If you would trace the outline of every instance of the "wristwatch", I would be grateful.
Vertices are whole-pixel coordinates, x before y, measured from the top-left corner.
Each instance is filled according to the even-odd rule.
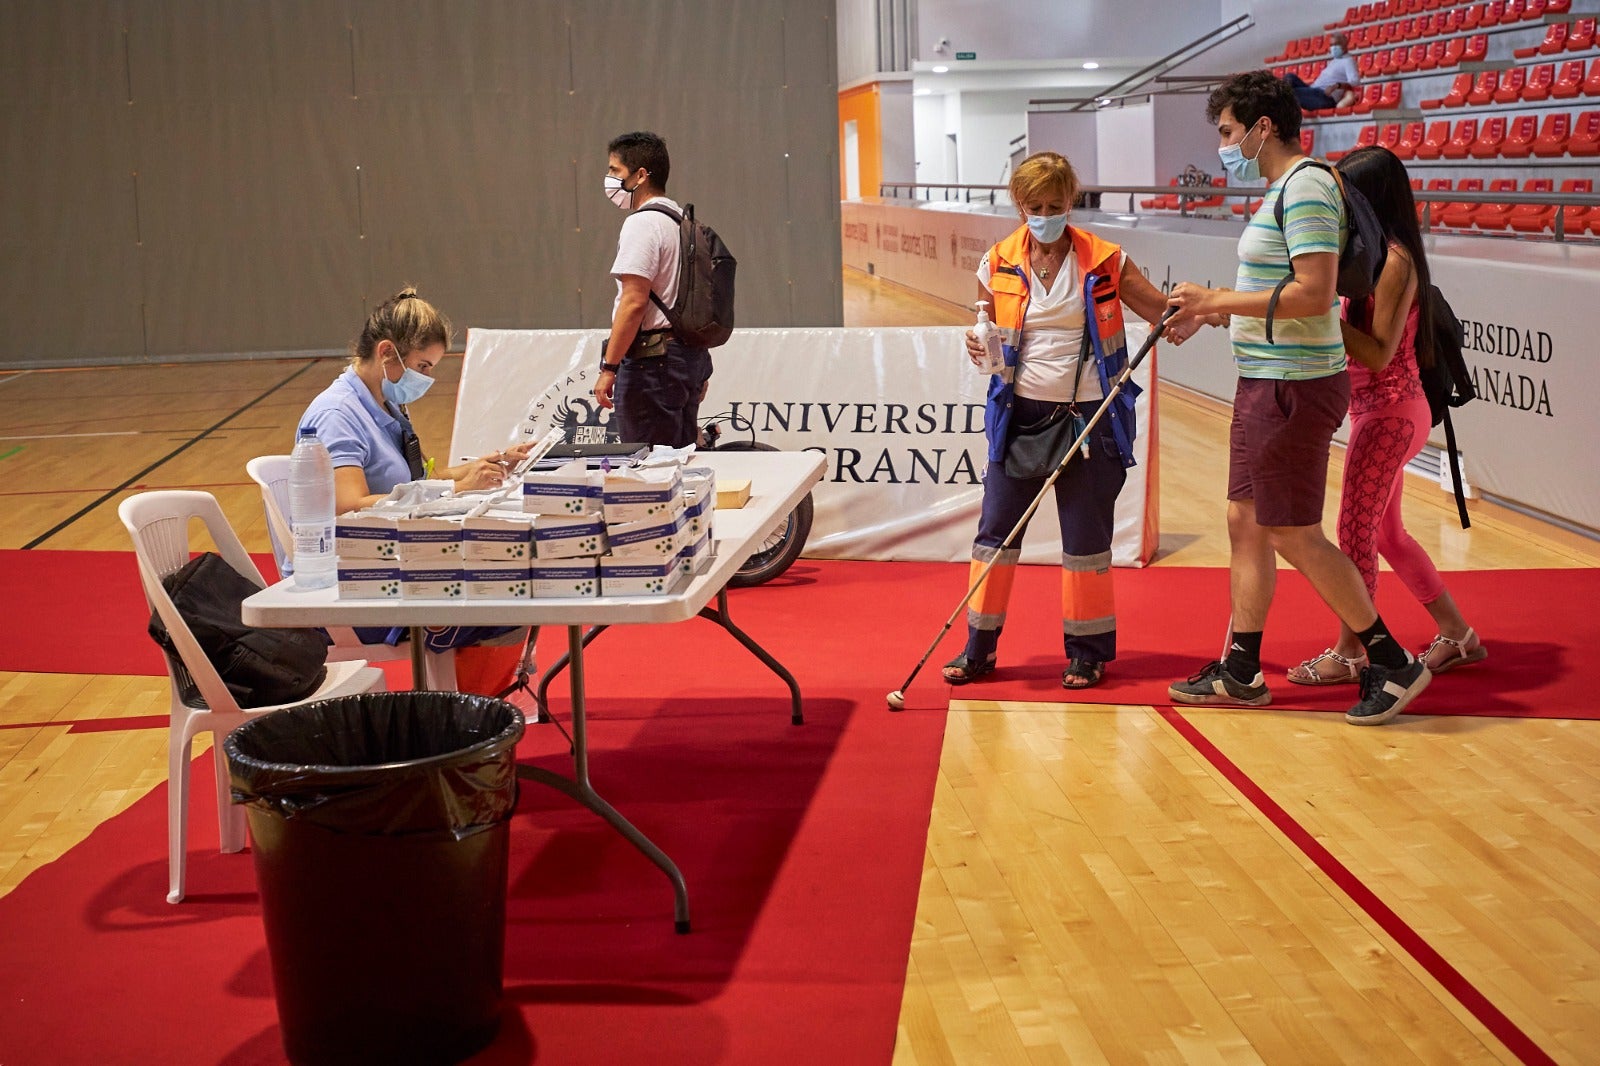
[[[603,360],[599,372],[609,372],[616,374],[618,371],[621,364],[612,364]]]

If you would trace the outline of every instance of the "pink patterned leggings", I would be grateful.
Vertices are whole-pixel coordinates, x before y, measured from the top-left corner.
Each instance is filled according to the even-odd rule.
[[[1430,558],[1404,527],[1401,512],[1404,466],[1425,445],[1431,423],[1427,398],[1420,396],[1364,414],[1353,414],[1350,440],[1347,450],[1338,523],[1338,545],[1360,570],[1370,596],[1376,596],[1379,553],[1387,560],[1419,602],[1428,605],[1442,593],[1444,584]]]

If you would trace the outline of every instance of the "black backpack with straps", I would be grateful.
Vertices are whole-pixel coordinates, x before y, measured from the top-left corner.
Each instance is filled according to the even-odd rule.
[[[1426,294],[1421,328],[1428,328],[1433,356],[1432,366],[1418,366],[1421,382],[1429,403],[1432,424],[1445,426],[1446,451],[1452,478],[1461,527],[1470,529],[1470,521],[1466,507],[1455,434],[1450,415],[1451,408],[1459,408],[1477,397],[1477,390],[1463,356],[1463,328],[1453,310],[1436,285],[1431,285]]]
[[[678,290],[674,305],[670,308],[652,289],[651,300],[667,318],[675,338],[686,346],[698,348],[716,347],[726,342],[734,328],[734,287],[737,262],[715,231],[695,218],[694,204],[686,204],[682,214],[663,204],[651,201],[638,209],[658,211],[678,223],[680,243]]]
[[[1339,296],[1359,300],[1372,295],[1386,260],[1388,239],[1386,231],[1369,203],[1361,192],[1349,185],[1335,168],[1320,160],[1306,159],[1294,167],[1284,179],[1275,207],[1275,221],[1281,232],[1284,226],[1285,202],[1293,175],[1308,166],[1323,169],[1333,176],[1341,192],[1349,233],[1339,255],[1336,291]],[[1267,309],[1265,330],[1268,343],[1273,343],[1273,317],[1283,289],[1294,276],[1292,261],[1290,271],[1274,289]]]

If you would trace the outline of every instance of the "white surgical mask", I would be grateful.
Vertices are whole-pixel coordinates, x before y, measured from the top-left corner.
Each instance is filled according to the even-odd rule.
[[[1026,223],[1035,240],[1044,244],[1053,243],[1061,238],[1065,230],[1068,216],[1064,214],[1046,216],[1034,215],[1026,215]]]
[[[421,398],[433,384],[433,379],[413,369],[405,367],[402,362],[403,373],[398,381],[388,380],[386,366],[381,387],[385,399],[394,404],[402,406],[410,404]]]
[[[1334,58],[1338,58],[1342,57],[1347,53],[1344,47],[1340,45],[1333,45],[1330,49],[1331,56]]]
[[[607,174],[604,178],[604,188],[605,194],[619,209],[630,210],[632,206],[632,196],[642,182],[638,183],[631,189],[627,188],[623,179]]]
[[[1265,141],[1264,136],[1254,157],[1245,157],[1243,147],[1244,142],[1248,137],[1253,128],[1236,144],[1222,146],[1218,151],[1220,162],[1232,180],[1239,183],[1247,183],[1261,180],[1259,156]]]

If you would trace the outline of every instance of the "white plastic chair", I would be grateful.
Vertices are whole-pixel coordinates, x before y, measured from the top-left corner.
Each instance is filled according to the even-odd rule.
[[[199,518],[223,559],[245,576],[263,587],[265,582],[211,494],[197,491],[156,491],[133,495],[122,502],[117,511],[132,539],[147,603],[159,615],[177,647],[179,661],[166,655],[171,692],[171,718],[169,726],[169,903],[183,899],[192,738],[203,732],[212,733],[221,852],[234,853],[245,847],[246,828],[243,810],[231,804],[229,774],[222,743],[226,736],[249,719],[274,710],[332,697],[386,690],[383,672],[359,660],[328,663],[326,679],[315,692],[297,703],[241,709],[196,641],[162,584],[162,579],[190,561],[190,523]]]
[[[287,564],[292,562],[293,543],[289,486],[289,455],[269,455],[254,458],[247,463],[247,472],[260,488],[274,555],[280,574],[285,573]],[[392,646],[384,643],[364,644],[350,627],[326,627],[333,644],[329,650],[329,661],[363,658],[374,662],[410,658],[409,645]],[[457,687],[454,649],[425,652],[425,688],[442,691],[454,691]]]

